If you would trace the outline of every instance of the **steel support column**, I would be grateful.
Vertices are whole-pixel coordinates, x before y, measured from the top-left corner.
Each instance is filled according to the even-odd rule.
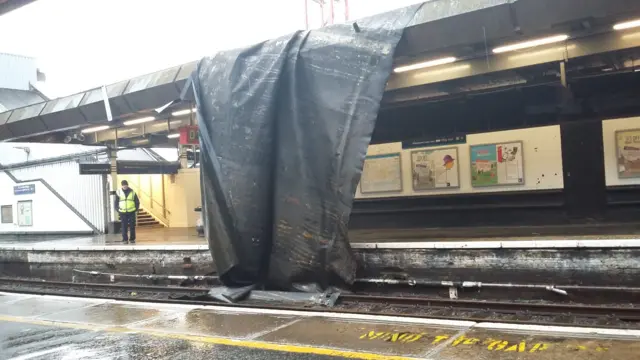
[[[115,209],[113,205],[115,200],[115,193],[119,186],[118,182],[117,165],[117,147],[109,148],[108,151],[109,161],[111,166],[110,170],[110,181],[108,182],[109,186],[106,190],[111,196],[108,196],[107,207],[108,205],[109,211],[107,212],[109,215],[108,228],[108,232],[112,234],[116,233],[118,230],[118,225],[119,219],[118,214]]]

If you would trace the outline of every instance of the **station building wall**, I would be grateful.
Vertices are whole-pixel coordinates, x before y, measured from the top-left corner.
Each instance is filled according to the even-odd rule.
[[[358,188],[355,199],[430,196],[453,194],[461,194],[503,192],[515,192],[541,190],[562,190],[564,186],[563,180],[561,138],[559,125],[542,127],[467,135],[466,144],[451,145],[424,148],[429,150],[441,148],[458,147],[457,165],[459,170],[460,187],[453,189],[441,189],[426,191],[414,191],[412,186],[411,165],[411,151],[423,149],[421,148],[403,149],[401,142],[371,145],[368,150],[368,156],[401,152],[403,187],[403,192],[388,193],[362,194]],[[159,210],[157,205],[164,203],[168,214],[168,227],[193,227],[200,215],[193,209],[201,204],[200,181],[200,169],[181,169],[177,175],[164,175],[141,175],[119,176],[119,180],[128,179],[133,187],[144,197],[151,197],[156,205],[154,209]],[[524,184],[486,187],[472,187],[470,175],[470,145],[522,141],[524,153]],[[149,206],[144,207],[149,211]]]
[[[397,153],[401,153],[401,166],[403,186],[401,192],[373,193],[363,194],[359,185],[356,194],[356,199],[404,197],[415,196],[435,196],[449,194],[461,194],[503,192],[511,192],[558,189],[564,189],[560,125],[466,135],[466,143],[423,148],[402,149],[402,142],[370,145],[366,156]],[[524,156],[524,184],[483,187],[473,187],[471,183],[471,169],[470,146],[486,144],[515,142],[522,141]],[[458,156],[457,163],[459,174],[459,188],[444,188],[421,191],[414,191],[412,184],[411,152],[422,149],[433,150],[457,147]]]
[[[21,167],[10,171],[13,176],[22,181],[37,179],[43,179],[71,205],[78,212],[100,231],[104,231],[106,227],[105,188],[104,179],[102,175],[80,175],[79,162],[75,159],[68,160],[52,163]]]
[[[0,223],[0,234],[43,233],[89,233],[93,232],[92,228],[80,218],[45,186],[39,181],[26,182],[18,184],[4,172],[0,171],[0,206],[12,206],[12,222],[8,223]],[[32,201],[32,226],[19,226],[18,221],[18,201]],[[14,185],[35,185],[35,193],[22,195],[14,195]]]
[[[402,149],[402,143],[373,144],[369,147],[367,155],[401,153],[401,164],[403,187],[401,192],[362,194],[358,186],[356,200],[427,197],[446,195],[456,195],[506,193],[514,194],[548,190],[563,190],[565,186],[563,176],[563,162],[561,130],[559,125],[473,134],[467,135],[466,143],[433,147]],[[484,144],[518,142],[522,142],[524,153],[524,184],[484,187],[475,187],[471,186],[470,146]],[[163,183],[161,175],[144,175],[139,177],[141,189],[155,197],[163,193],[159,188],[164,186],[164,202],[167,208],[171,227],[193,227],[200,215],[192,210],[201,204],[200,194],[199,169],[181,169],[177,175],[165,175]],[[459,173],[459,188],[413,191],[411,168],[411,152],[423,149],[433,150],[456,147],[458,152],[457,164]],[[611,187],[626,185],[640,185],[640,178],[620,179],[617,174],[616,157],[615,131],[640,128],[640,117],[632,118],[606,120],[602,122],[606,186]],[[162,200],[156,198],[157,203]]]
[[[201,206],[200,175],[200,169],[182,169],[175,175],[165,175],[170,181],[165,181],[168,197],[167,202],[171,209],[175,209],[171,213],[171,227],[195,227],[197,221],[201,214],[194,211],[196,207]]]

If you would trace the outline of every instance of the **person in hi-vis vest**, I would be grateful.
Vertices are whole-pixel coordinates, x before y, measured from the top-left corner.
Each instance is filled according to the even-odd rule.
[[[120,216],[122,232],[122,242],[134,244],[136,239],[136,233],[135,229],[136,223],[136,218],[140,205],[137,194],[129,187],[127,180],[121,181],[122,188],[117,191],[115,199],[115,208]]]

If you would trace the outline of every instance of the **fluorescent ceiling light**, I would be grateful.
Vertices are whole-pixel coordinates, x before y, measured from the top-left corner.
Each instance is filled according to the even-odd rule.
[[[570,36],[563,34],[528,41],[516,43],[495,48],[493,50],[494,53],[501,53],[519,50],[550,44],[560,42],[567,40]]]
[[[134,125],[148,122],[156,120],[155,119],[155,117],[151,116],[147,117],[145,117],[131,120],[125,121],[122,123],[126,126]]]
[[[615,30],[624,30],[637,27],[640,27],[640,19],[635,20],[626,22],[619,23],[614,25],[613,28]]]
[[[191,111],[196,112],[196,108],[192,108],[194,109],[187,109],[174,112],[172,112],[171,116],[179,116],[186,115],[191,113]]]
[[[168,133],[167,138],[173,139],[174,138],[179,138],[180,136],[180,134],[178,133],[171,133],[173,134],[169,134]]]
[[[109,129],[110,127],[107,125],[102,125],[104,126],[100,126],[88,128],[81,130],[82,133],[93,133]]]
[[[442,58],[428,61],[404,66],[400,66],[394,69],[394,73],[400,73],[420,69],[430,67],[447,64],[455,62],[457,59],[454,57],[445,57],[447,58]]]

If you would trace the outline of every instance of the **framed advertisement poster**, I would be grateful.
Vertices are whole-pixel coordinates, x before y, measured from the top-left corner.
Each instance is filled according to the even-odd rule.
[[[524,162],[523,145],[522,141],[470,146],[471,172],[471,183],[473,187],[514,185],[524,185]]]
[[[17,206],[18,226],[22,226],[27,227],[33,226],[32,207],[32,200],[26,201],[18,201]]]
[[[619,178],[631,178],[640,177],[640,129],[634,129],[632,130],[622,130],[616,132],[617,164],[617,170]]]
[[[411,152],[412,179],[413,189],[417,191],[447,188],[460,188],[459,180],[458,153],[457,148],[451,148],[424,150],[416,150]]]
[[[360,190],[362,194],[389,192],[402,192],[402,185],[401,158],[401,153],[394,153],[392,154],[386,154],[367,156],[365,159],[360,185]]]

